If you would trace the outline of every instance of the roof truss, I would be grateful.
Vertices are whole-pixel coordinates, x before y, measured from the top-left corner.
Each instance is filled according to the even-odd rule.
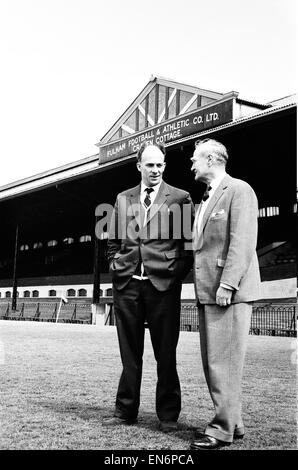
[[[152,77],[149,82],[138,96],[111,128],[103,137],[99,144],[113,142],[149,128],[155,125],[197,109],[222,98],[224,94],[201,89],[190,85],[180,83],[159,77]]]

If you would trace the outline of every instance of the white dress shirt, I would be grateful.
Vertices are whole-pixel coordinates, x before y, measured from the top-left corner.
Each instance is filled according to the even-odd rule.
[[[150,206],[146,208],[144,204],[145,197],[147,196],[147,191],[145,190],[149,187],[142,182],[141,181],[141,186],[140,201],[144,208],[145,212],[143,226],[145,226],[147,220],[147,216],[148,210],[151,207],[155,200],[158,192],[161,185],[162,181],[160,183],[156,185],[151,187],[152,190],[150,194],[151,204]],[[142,262],[141,264],[141,276],[135,275],[131,276],[134,278],[140,280],[146,280],[149,278],[146,276],[144,276],[144,266]]]
[[[144,204],[145,197],[147,196],[147,191],[145,191],[148,187],[142,181],[141,184],[141,189],[140,200],[147,214],[147,211],[149,209],[145,207]],[[154,190],[150,192],[151,206],[154,202],[160,187],[162,180],[161,182],[157,184],[155,186],[151,186],[149,187]],[[144,226],[145,224],[147,222],[144,222]]]
[[[197,235],[200,231],[202,222],[204,214],[212,197],[222,181],[226,175],[226,172],[223,172],[223,173],[214,179],[209,183],[209,186],[211,186],[211,190],[209,192],[209,198],[204,201],[202,201],[199,207],[195,217],[194,227],[196,231]],[[227,289],[231,290],[235,290],[234,289],[233,287],[223,283],[220,283],[220,286]]]
[[[209,186],[211,186],[211,190],[209,192],[209,198],[204,201],[202,200],[197,212],[195,218],[194,226],[197,233],[200,231],[201,226],[204,214],[213,195],[225,176],[226,176],[226,172],[224,172],[224,173],[217,177],[209,183]]]

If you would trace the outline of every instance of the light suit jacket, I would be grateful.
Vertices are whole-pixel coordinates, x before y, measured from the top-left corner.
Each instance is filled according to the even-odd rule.
[[[216,304],[216,292],[221,282],[229,285],[235,289],[232,298],[232,303],[248,302],[260,299],[260,279],[259,266],[256,252],[258,205],[256,196],[253,190],[246,182],[226,175],[211,198],[204,214],[199,232],[194,239],[194,279],[197,298],[203,304]]]
[[[191,243],[192,231],[192,224],[194,217],[194,207],[189,194],[183,190],[170,186],[163,181],[156,196],[154,203],[149,210],[145,227],[144,222],[145,211],[140,201],[140,185],[118,194],[110,224],[108,246],[108,258],[114,286],[119,290],[123,289],[134,274],[139,263],[143,262],[146,275],[158,291],[164,291],[170,288],[177,279],[182,280],[190,270],[193,263],[193,256]],[[189,246],[184,246],[187,241]]]

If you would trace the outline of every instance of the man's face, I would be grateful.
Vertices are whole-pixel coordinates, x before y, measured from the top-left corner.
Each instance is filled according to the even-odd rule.
[[[150,145],[145,148],[141,157],[141,161],[137,163],[137,168],[141,173],[142,181],[147,187],[151,187],[156,185],[160,183],[162,179],[162,175],[165,168],[164,155],[160,149],[156,146]]]
[[[196,148],[191,159],[192,163],[191,171],[193,171],[195,175],[195,180],[198,181],[206,182],[208,181],[208,177],[210,174],[210,165],[212,158],[208,153],[208,148],[204,148],[203,144],[201,145]]]

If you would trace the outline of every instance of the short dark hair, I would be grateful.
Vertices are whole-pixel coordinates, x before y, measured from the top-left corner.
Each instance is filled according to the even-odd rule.
[[[166,152],[165,147],[163,144],[159,144],[146,140],[148,141],[143,141],[137,153],[137,161],[140,162],[141,160],[142,155],[146,147],[150,146],[154,146],[160,149],[164,156],[166,156]]]

